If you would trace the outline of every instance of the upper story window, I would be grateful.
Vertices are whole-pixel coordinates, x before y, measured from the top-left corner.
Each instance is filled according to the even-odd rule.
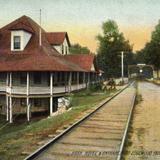
[[[11,31],[11,51],[23,51],[27,45],[28,43],[31,38],[32,34],[27,32],[23,30],[15,30]]]
[[[14,43],[13,41],[14,45],[15,46],[13,46],[15,50],[17,49],[21,49],[21,37],[19,36],[14,36],[13,39]]]

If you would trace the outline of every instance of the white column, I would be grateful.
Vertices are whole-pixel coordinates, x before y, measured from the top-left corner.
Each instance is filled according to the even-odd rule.
[[[29,72],[27,72],[27,86],[26,84],[27,92],[27,97],[29,94],[29,84],[30,86],[29,81],[30,81],[29,78],[30,80]]]
[[[10,120],[9,119],[9,108],[8,95],[6,93],[6,121]]]
[[[53,111],[53,96],[52,98],[53,94],[53,73],[51,71],[50,76],[50,117],[52,115]]]
[[[30,107],[29,98],[28,95],[26,101],[27,99],[27,120],[29,123],[30,119],[30,114],[31,116],[30,111]]]
[[[72,72],[70,72],[69,75],[69,79],[68,83],[69,87],[69,94],[71,91],[72,79]]]
[[[26,92],[27,96],[26,102],[27,106],[27,120],[29,123],[30,119],[30,109],[29,96],[29,80],[30,82],[29,78],[30,80],[29,73],[28,71],[27,74],[27,82],[26,87],[27,91],[26,89],[27,94]]]
[[[9,87],[12,88],[12,72],[10,72],[9,77]]]
[[[6,93],[6,121],[10,120],[9,119],[9,108],[8,95]],[[9,81],[9,73],[7,73],[6,82],[6,89],[8,87]]]
[[[10,101],[9,106],[9,123],[12,123],[13,122],[12,111],[12,97],[10,95],[9,99],[9,103]]]
[[[10,72],[9,77],[9,84],[10,90],[9,103],[9,123],[12,123],[13,122],[13,118],[12,113],[13,115],[12,110],[12,99],[11,95],[12,91],[12,72]]]

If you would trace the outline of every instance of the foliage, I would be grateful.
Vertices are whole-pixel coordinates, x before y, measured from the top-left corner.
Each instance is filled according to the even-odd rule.
[[[141,63],[145,63],[145,53],[143,49],[141,50],[136,52],[135,56],[135,60],[137,63],[137,64]]]
[[[87,47],[83,47],[79,44],[75,44],[71,46],[70,49],[70,53],[73,54],[89,54],[90,52],[90,51]]]
[[[124,51],[126,51],[125,64],[125,75],[127,72],[127,65],[133,63],[133,59],[132,46],[130,45],[128,40],[125,40],[123,33],[119,32],[118,26],[115,21],[111,20],[109,20],[102,24],[103,35],[98,34],[97,39],[99,41],[99,45],[97,57],[97,61],[98,67],[104,71],[105,72],[105,76],[109,78],[110,77],[119,77],[121,74],[121,56],[120,58],[121,53],[119,52]]]
[[[141,58],[143,55],[144,59],[144,62],[148,64],[154,65],[155,69],[156,71],[157,69],[157,75],[159,78],[158,71],[160,68],[160,20],[156,26],[155,25],[155,29],[152,33],[150,42],[146,43],[145,47],[144,48],[141,52],[140,54]]]
[[[97,83],[95,84],[91,84],[89,87],[89,89],[91,92],[102,91],[102,84],[101,83]]]

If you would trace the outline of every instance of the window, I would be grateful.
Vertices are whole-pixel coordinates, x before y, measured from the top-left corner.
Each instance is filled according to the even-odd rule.
[[[21,42],[20,44],[21,40],[21,37],[19,36],[15,36],[13,37],[14,41],[14,49],[20,49],[21,47]]]
[[[27,78],[26,73],[21,73],[20,76],[20,83],[22,84],[26,84]]]
[[[41,73],[34,73],[33,80],[34,78],[34,84],[41,84]]]

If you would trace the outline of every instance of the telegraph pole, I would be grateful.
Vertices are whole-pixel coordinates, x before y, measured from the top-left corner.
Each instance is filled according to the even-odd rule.
[[[39,45],[41,48],[42,44],[42,37],[41,33],[42,35],[41,26],[41,8],[39,14],[40,14],[39,19],[39,26],[40,24],[39,32]]]
[[[122,84],[124,81],[124,52],[122,50],[121,55],[121,72]]]

